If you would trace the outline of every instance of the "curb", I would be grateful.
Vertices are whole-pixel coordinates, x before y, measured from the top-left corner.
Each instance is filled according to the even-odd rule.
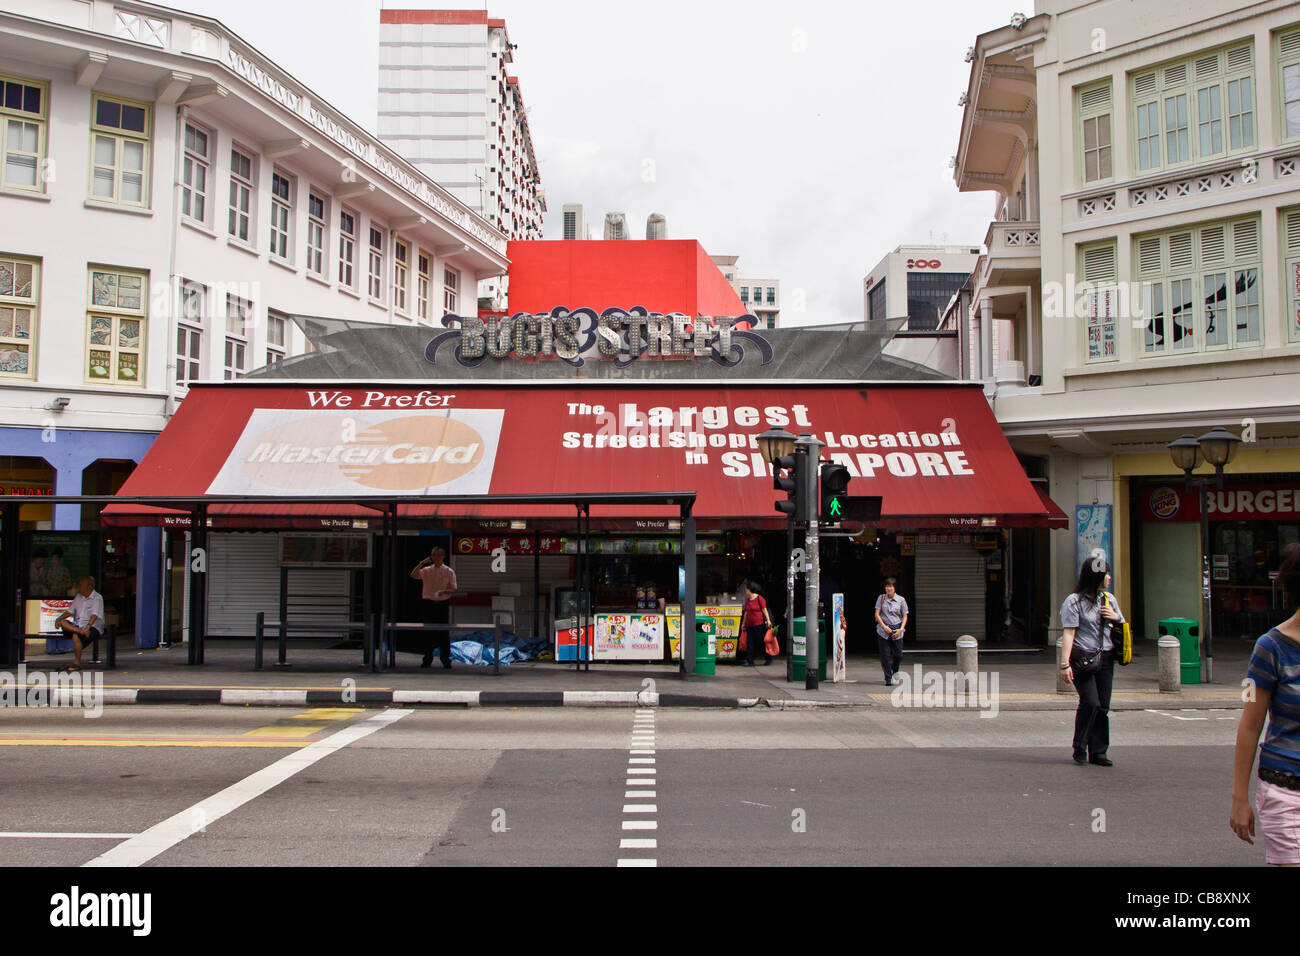
[[[797,699],[754,697],[732,697],[639,691],[488,691],[420,690],[233,688],[142,687],[102,689],[101,702],[106,705],[176,704],[275,707],[344,706],[378,708],[396,706],[475,708],[566,707],[595,708],[676,707],[749,710],[787,710],[888,708],[888,701],[872,700]],[[1112,700],[1111,711],[1186,710],[1241,710],[1240,697],[1185,697],[1172,693],[1148,700]],[[1026,696],[1000,701],[999,711],[1074,711],[1077,707],[1077,697],[1045,693],[1031,698]],[[969,710],[973,707],[908,707],[912,710],[946,711]]]

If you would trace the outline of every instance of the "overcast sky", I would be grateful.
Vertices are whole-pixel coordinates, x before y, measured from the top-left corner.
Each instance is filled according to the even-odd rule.
[[[504,19],[516,51],[512,70],[523,91],[546,197],[545,238],[561,238],[562,204],[582,202],[593,238],[601,238],[605,212],[624,211],[634,238],[644,238],[645,218],[654,211],[666,215],[669,239],[697,238],[710,254],[739,254],[742,275],[781,280],[783,324],[821,323],[862,319],[862,279],[881,257],[899,244],[980,244],[994,209],[993,193],[958,194],[947,165],[956,148],[969,67],[962,57],[977,35],[1006,23],[1018,8],[1032,15],[1032,1],[1015,6],[986,0],[851,4],[811,0],[597,2],[593,0],[493,0],[489,15]],[[379,0],[171,0],[175,6],[214,17],[370,131],[376,130]],[[382,2],[383,8],[481,8],[479,4]]]

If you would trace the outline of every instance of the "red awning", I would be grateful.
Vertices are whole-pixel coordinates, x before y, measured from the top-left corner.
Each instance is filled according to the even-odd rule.
[[[776,425],[823,441],[822,457],[847,465],[852,476],[848,494],[882,496],[882,527],[940,529],[1056,525],[1065,515],[1037,492],[1020,467],[978,386],[917,384],[842,386],[745,385],[713,387],[676,383],[657,385],[479,387],[450,384],[443,388],[224,383],[192,386],[177,413],[119,493],[124,496],[248,495],[249,503],[210,505],[213,526],[376,527],[386,497],[428,495],[429,503],[402,507],[402,514],[449,522],[465,518],[574,519],[569,506],[437,502],[442,495],[697,491],[696,518],[730,527],[784,527],[784,518],[772,508],[778,494],[753,438]],[[107,507],[105,517],[118,525],[183,523],[184,514],[121,504]],[[674,507],[605,507],[592,510],[594,519],[676,518]],[[368,498],[378,508],[312,502],[321,496]],[[260,504],[256,497],[302,495],[302,504]]]
[[[1065,512],[1051,499],[1043,486],[1035,482],[1033,486],[1048,514],[1047,527],[1055,529],[1065,529],[1069,527],[1069,519]]]

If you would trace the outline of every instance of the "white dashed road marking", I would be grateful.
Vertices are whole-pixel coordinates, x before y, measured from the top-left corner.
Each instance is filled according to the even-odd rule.
[[[657,799],[656,769],[654,729],[655,710],[641,707],[635,713],[631,744],[629,749],[626,786],[633,789],[625,790],[624,799]],[[657,803],[624,803],[623,809],[622,831],[657,831],[657,821],[652,818],[658,811]],[[620,840],[619,850],[657,851],[657,839],[625,837]],[[657,867],[657,857],[651,856],[619,857],[616,862],[617,867]]]

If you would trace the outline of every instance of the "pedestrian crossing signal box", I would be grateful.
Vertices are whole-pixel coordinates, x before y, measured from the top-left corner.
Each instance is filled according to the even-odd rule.
[[[862,522],[875,521],[881,517],[882,501],[881,496],[860,496],[838,495],[829,499],[821,520],[825,523],[837,523],[843,520]]]
[[[819,520],[824,523],[834,524],[844,520],[859,521],[875,521],[881,516],[881,496],[856,496],[847,494],[851,476],[847,466],[833,463],[822,463],[820,471]]]

